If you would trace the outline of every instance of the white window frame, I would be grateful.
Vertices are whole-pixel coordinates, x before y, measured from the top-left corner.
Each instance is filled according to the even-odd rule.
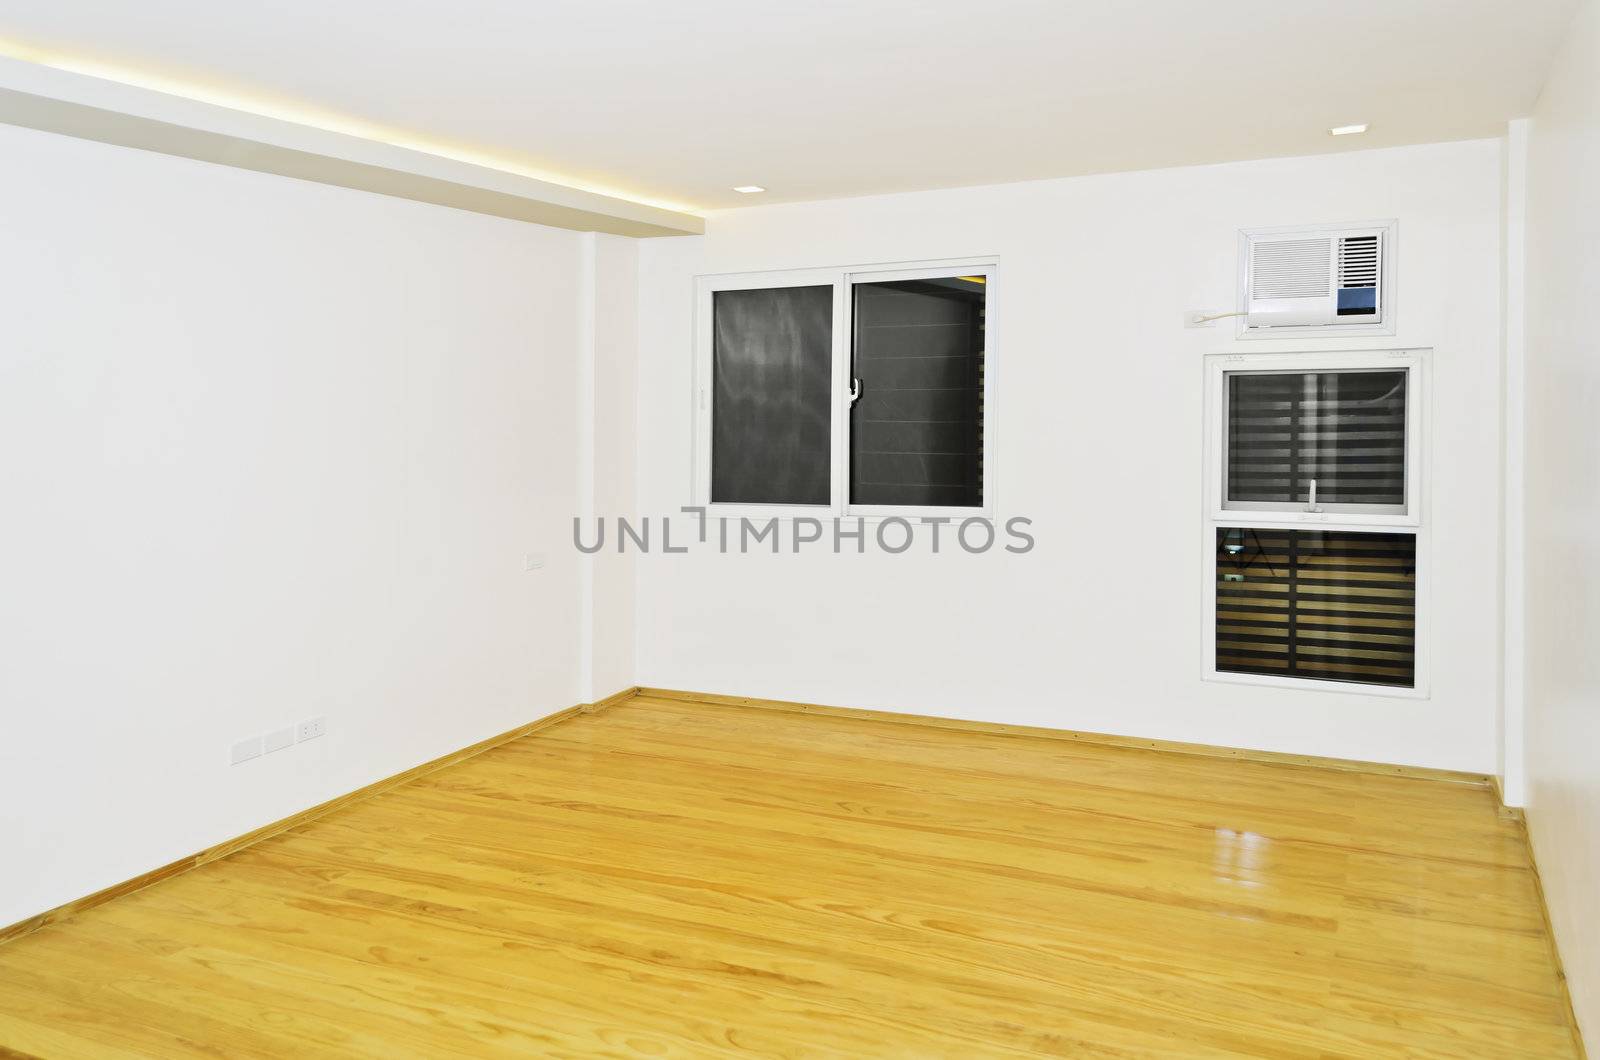
[[[1206,491],[1208,516],[1216,521],[1258,520],[1249,525],[1270,526],[1313,526],[1337,524],[1344,528],[1420,527],[1426,487],[1422,444],[1428,388],[1429,350],[1398,349],[1374,351],[1346,351],[1315,353],[1230,353],[1209,355],[1206,359]],[[1228,502],[1226,498],[1227,454],[1227,374],[1239,372],[1297,374],[1332,372],[1388,371],[1407,370],[1405,509],[1397,512],[1384,505],[1348,504],[1323,504],[1320,512],[1307,511],[1305,503]]]
[[[766,519],[861,517],[872,521],[887,518],[994,518],[996,510],[993,483],[995,380],[997,257],[983,256],[932,261],[703,275],[695,277],[693,503],[706,509],[708,517]],[[849,503],[850,397],[853,363],[853,284],[860,282],[881,282],[979,275],[985,276],[984,425],[982,455],[982,507],[887,505],[859,505]],[[834,286],[831,397],[830,502],[826,505],[729,503],[711,501],[712,441],[713,295],[720,291],[826,285]]]
[[[1328,693],[1407,699],[1430,699],[1431,590],[1432,548],[1424,480],[1430,448],[1428,409],[1431,395],[1428,373],[1432,350],[1408,348],[1359,351],[1307,351],[1288,353],[1220,353],[1206,356],[1204,368],[1205,407],[1201,466],[1205,484],[1202,508],[1201,679],[1221,683],[1303,689]],[[1216,668],[1216,531],[1230,528],[1256,528],[1414,534],[1416,540],[1413,681],[1412,687],[1223,671]],[[1407,510],[1403,515],[1347,510],[1317,512],[1224,508],[1226,401],[1225,373],[1240,371],[1279,371],[1304,373],[1349,370],[1392,370],[1399,365],[1407,368]]]
[[[838,413],[840,345],[842,332],[840,322],[848,311],[838,269],[799,269],[696,277],[695,346],[695,410],[693,504],[706,508],[709,516],[765,520],[773,517],[830,517],[839,510],[844,495],[837,472],[839,446],[844,427]],[[712,462],[712,395],[714,328],[713,305],[715,292],[833,285],[832,386],[830,434],[830,502],[825,505],[711,502]]]

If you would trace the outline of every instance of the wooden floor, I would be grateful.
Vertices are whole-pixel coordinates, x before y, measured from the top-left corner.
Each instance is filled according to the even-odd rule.
[[[1570,1057],[1576,1054],[1519,827],[1500,818],[1489,790],[1448,783],[642,698],[520,740],[0,947],[0,1045],[42,1057],[762,1056],[1379,1057]]]

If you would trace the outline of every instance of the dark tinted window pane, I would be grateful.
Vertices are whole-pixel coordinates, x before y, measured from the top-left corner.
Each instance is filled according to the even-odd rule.
[[[1216,667],[1219,671],[1263,674],[1412,687],[1414,682],[1415,612],[1415,535],[1221,527],[1217,530]]]
[[[1270,502],[1299,507],[1309,502],[1311,481],[1315,480],[1318,504],[1367,504],[1405,506],[1406,374],[1403,370],[1374,372],[1274,373],[1236,373],[1228,375],[1227,498],[1229,502]]]
[[[863,504],[980,507],[982,503],[982,470],[985,285],[980,279],[953,278],[854,285],[854,375],[860,380],[861,395],[851,410],[851,502]]]
[[[826,505],[830,502],[831,398],[833,287],[824,286],[714,292],[713,301],[712,502]]]

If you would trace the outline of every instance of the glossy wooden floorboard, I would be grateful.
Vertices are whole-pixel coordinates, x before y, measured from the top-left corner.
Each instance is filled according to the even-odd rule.
[[[36,1056],[616,1056],[1529,1057],[1576,1056],[1520,827],[1501,817],[1489,790],[1463,785],[641,697],[522,739],[0,947],[0,1046]]]

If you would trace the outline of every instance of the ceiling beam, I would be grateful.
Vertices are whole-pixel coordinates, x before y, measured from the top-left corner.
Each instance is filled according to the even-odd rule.
[[[0,56],[0,122],[90,140],[567,229],[640,237],[701,234],[705,226],[701,217],[563,185],[421,151]]]

